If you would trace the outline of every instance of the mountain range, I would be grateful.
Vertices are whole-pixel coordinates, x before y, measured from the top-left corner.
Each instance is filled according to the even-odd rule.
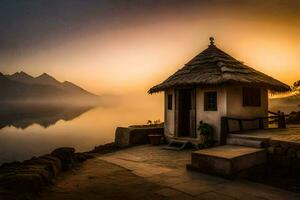
[[[300,94],[295,94],[297,95],[293,95],[285,97],[270,99],[270,104],[269,106],[270,110],[275,111],[276,111],[280,110],[286,112],[284,113],[289,113],[293,111],[299,111],[300,109]]]
[[[67,81],[63,82],[60,82],[53,77],[45,73],[37,77],[33,77],[28,74],[24,72],[17,72],[11,75],[5,75],[0,72],[0,89],[1,93],[0,100],[35,100],[62,100],[68,98],[80,97],[83,98],[93,98],[97,96],[72,83]]]

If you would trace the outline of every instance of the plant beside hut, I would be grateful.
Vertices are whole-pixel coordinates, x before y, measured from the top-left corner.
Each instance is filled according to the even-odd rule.
[[[199,145],[199,148],[208,148],[213,146],[216,142],[214,139],[213,131],[214,132],[213,126],[207,123],[203,123],[203,121],[200,121],[197,129],[200,133],[200,137],[202,142],[203,143]]]
[[[149,128],[147,127],[156,128],[160,128],[164,127],[164,122],[161,122],[159,118],[158,120],[155,120],[151,121],[153,120],[148,120],[146,124],[136,125],[131,125],[128,127],[135,128]]]

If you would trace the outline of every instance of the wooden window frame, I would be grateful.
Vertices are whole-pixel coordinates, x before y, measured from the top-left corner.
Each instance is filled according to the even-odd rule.
[[[173,110],[173,94],[167,94],[167,109],[169,110]]]
[[[261,88],[251,87],[243,87],[242,90],[242,102],[244,107],[261,107]]]
[[[217,91],[206,91],[208,92],[204,92],[204,111],[217,111],[218,109],[218,96]],[[214,97],[213,102],[214,100],[213,104],[210,99],[211,97],[212,99],[212,97],[208,95],[213,95]],[[210,105],[211,104],[213,105]]]

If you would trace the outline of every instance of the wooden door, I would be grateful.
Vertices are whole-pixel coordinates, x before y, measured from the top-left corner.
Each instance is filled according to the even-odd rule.
[[[195,89],[183,89],[179,90],[176,90],[175,93],[175,135],[178,137],[196,137],[196,93]]]
[[[196,90],[194,89],[193,88],[190,92],[191,96],[191,100],[190,113],[190,136],[192,137],[196,137]]]

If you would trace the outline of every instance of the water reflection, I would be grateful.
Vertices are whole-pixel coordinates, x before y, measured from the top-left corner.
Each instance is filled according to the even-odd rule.
[[[31,157],[49,153],[56,148],[66,146],[73,147],[78,151],[87,151],[92,149],[96,146],[114,141],[114,134],[117,126],[125,126],[146,123],[149,119],[153,120],[162,119],[163,113],[163,95],[150,96],[146,95],[144,97],[129,95],[125,97],[111,98],[107,98],[98,103],[96,107],[79,105],[61,104],[52,105],[48,103],[43,105],[37,104],[16,105],[12,106],[4,105],[0,105],[0,122],[2,129],[0,129],[0,163],[22,160],[31,158]]]
[[[74,119],[95,107],[96,106],[82,106],[60,105],[48,105],[38,104],[34,105],[30,104],[0,104],[0,130],[8,126],[12,126],[19,129],[25,129],[34,124],[37,124],[45,128],[56,124],[60,120],[69,121]]]

